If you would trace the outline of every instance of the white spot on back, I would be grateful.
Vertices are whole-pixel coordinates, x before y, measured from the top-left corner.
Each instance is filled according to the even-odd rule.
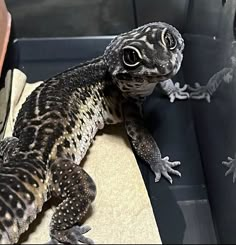
[[[18,228],[16,224],[15,223],[12,227],[13,231],[16,233],[18,230]]]
[[[6,212],[5,216],[6,220],[11,220],[12,217],[11,216],[9,212]]]
[[[20,209],[22,208],[22,206],[20,202],[17,202],[17,208]]]

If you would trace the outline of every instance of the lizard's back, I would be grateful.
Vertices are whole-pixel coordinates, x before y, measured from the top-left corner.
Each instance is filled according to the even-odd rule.
[[[58,158],[70,159],[78,164],[85,154],[92,140],[98,129],[104,127],[104,113],[107,109],[104,100],[104,87],[106,86],[105,69],[102,59],[100,58],[86,64],[70,69],[50,79],[34,90],[23,105],[18,115],[15,125],[13,135],[18,139],[5,162],[0,174],[0,231],[1,229],[0,239],[1,243],[16,242],[20,234],[25,231],[41,209],[44,203],[50,196],[49,190],[53,178],[50,169],[53,162]],[[64,172],[60,171],[56,173],[64,177]]]
[[[29,96],[19,112],[15,125],[13,136],[19,138],[19,148],[20,157],[33,156],[37,156],[48,164],[49,160],[55,160],[55,156],[59,157],[62,153],[65,154],[65,149],[76,147],[76,142],[80,141],[86,125],[89,128],[91,123],[103,123],[103,111],[105,110],[103,90],[106,85],[103,62],[98,59],[88,64],[90,65],[85,64],[68,70],[48,80],[42,84]],[[69,148],[68,138],[73,143]],[[50,155],[54,153],[56,155]]]

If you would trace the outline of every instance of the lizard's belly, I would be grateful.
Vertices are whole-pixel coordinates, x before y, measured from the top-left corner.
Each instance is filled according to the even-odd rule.
[[[93,107],[93,112],[85,107],[80,109],[77,122],[75,123],[74,127],[68,124],[67,129],[60,138],[58,138],[54,145],[50,154],[49,155],[49,161],[52,161],[59,157],[64,157],[73,159],[75,163],[79,164],[85,155],[95,136],[98,130],[104,128],[104,119],[102,114],[101,106]],[[72,127],[69,129],[68,131],[68,127]]]

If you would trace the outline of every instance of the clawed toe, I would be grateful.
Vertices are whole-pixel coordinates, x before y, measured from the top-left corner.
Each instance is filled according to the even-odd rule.
[[[226,158],[229,160],[227,161],[223,161],[222,164],[226,166],[229,169],[225,172],[225,176],[227,176],[232,173],[233,175],[233,183],[235,183],[236,179],[236,159],[234,159],[230,157]]]
[[[170,162],[169,159],[169,157],[165,157],[159,161],[151,166],[152,169],[155,174],[155,182],[158,182],[160,179],[162,174],[172,185],[172,181],[173,182],[171,175],[170,177],[170,174],[175,175],[181,177],[181,173],[173,168],[181,164],[180,163],[179,161]]]
[[[206,99],[210,104],[211,100],[211,94],[210,94],[207,86],[202,86],[198,83],[195,83],[195,87],[190,87],[192,86],[188,85],[188,90],[191,91],[190,94],[190,98],[193,99],[201,100],[202,99]]]
[[[59,244],[63,243],[72,244],[94,244],[93,240],[84,236],[84,234],[88,232],[91,228],[88,226],[75,226],[69,229],[63,230],[58,231],[56,230],[51,231],[51,238],[52,236],[51,242],[53,243],[46,243],[49,244]]]
[[[188,92],[186,92],[186,90],[188,86],[189,85],[184,85],[181,89],[180,84],[181,83],[176,82],[173,86],[175,87],[171,89],[173,90],[170,92],[169,93],[170,102],[172,103],[177,99],[181,100],[188,99],[190,96]]]

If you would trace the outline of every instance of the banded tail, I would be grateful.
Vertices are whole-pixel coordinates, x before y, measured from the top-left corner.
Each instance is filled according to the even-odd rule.
[[[28,229],[29,224],[35,219],[37,213],[41,211],[43,204],[47,198],[47,181],[45,164],[39,160],[33,159],[22,159],[12,158],[2,166],[0,173],[0,244],[12,244],[17,242],[21,234]]]

